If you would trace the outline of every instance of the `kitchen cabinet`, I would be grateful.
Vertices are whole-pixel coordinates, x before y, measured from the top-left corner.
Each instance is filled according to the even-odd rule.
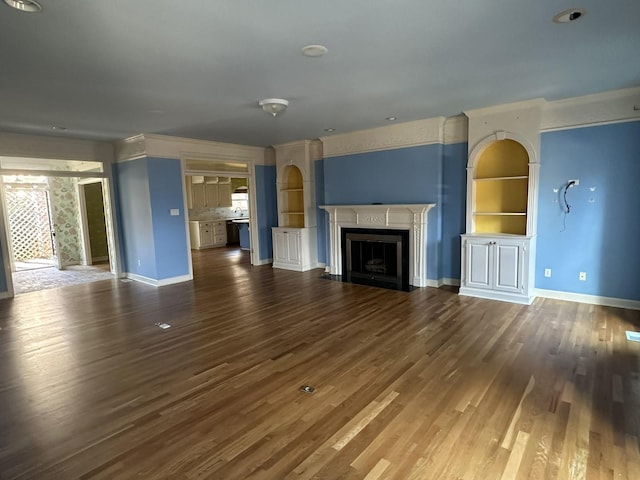
[[[219,177],[191,176],[187,178],[187,197],[189,209],[198,209],[224,207],[232,207],[231,192],[231,179],[228,177]]]
[[[312,252],[317,252],[316,239],[316,228],[298,228],[272,227],[273,243],[273,267],[298,271],[304,271],[315,267],[316,260],[312,258]]]
[[[227,238],[226,231],[226,221],[189,221],[190,239],[191,249],[199,249],[217,247],[226,245]]]

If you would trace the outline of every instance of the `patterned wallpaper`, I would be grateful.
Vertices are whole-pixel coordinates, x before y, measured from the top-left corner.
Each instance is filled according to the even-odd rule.
[[[79,222],[79,208],[77,196],[77,180],[72,178],[58,177],[48,177],[51,208],[51,213],[56,239],[58,262],[61,267],[80,264],[82,263],[82,259],[81,236]]]

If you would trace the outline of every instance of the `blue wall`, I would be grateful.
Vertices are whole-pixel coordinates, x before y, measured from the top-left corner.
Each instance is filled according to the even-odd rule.
[[[156,273],[155,245],[150,202],[148,167],[148,158],[143,158],[114,165],[114,175],[117,183],[118,207],[122,246],[123,267],[125,272],[131,273],[153,279],[157,278]]]
[[[443,178],[443,144],[429,145],[341,156],[324,159],[324,199],[328,205],[381,203],[400,204],[425,203],[437,203],[428,215],[427,274],[428,279],[441,279],[443,268],[441,262],[442,227],[441,216],[442,208],[440,195]]]
[[[181,170],[180,160],[161,158],[148,158],[149,191],[155,248],[156,279],[170,278],[189,274],[189,251],[185,227],[183,188],[183,176]],[[176,216],[170,216],[170,209],[178,209],[180,214]]]
[[[543,133],[541,139],[541,161],[538,216],[538,249],[536,265],[536,288],[635,300],[640,300],[640,256],[637,251],[640,234],[640,196],[638,192],[640,181],[640,122],[624,123]],[[562,188],[569,179],[579,179],[580,185],[567,190],[567,198],[572,211],[564,218],[561,196]],[[587,281],[579,281],[578,276],[581,271],[587,272]],[[544,268],[552,269],[551,279],[544,277]]]
[[[275,166],[271,166],[255,165],[255,171],[256,195],[258,231],[260,248],[258,254],[259,260],[271,259],[273,255],[272,252],[272,233],[271,228],[278,225],[277,205],[276,168]]]
[[[443,180],[442,191],[442,223],[443,227],[442,242],[442,278],[460,279],[461,265],[461,242],[460,235],[465,232],[466,224],[466,172],[468,149],[468,143],[444,144]]]

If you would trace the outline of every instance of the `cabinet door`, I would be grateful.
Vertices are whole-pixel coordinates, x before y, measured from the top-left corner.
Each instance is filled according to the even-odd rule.
[[[475,241],[466,240],[465,284],[470,287],[483,288],[491,288],[492,279],[491,276],[491,270],[492,266],[491,262],[492,244],[489,240],[480,239]]]
[[[223,207],[232,207],[231,190],[231,184],[218,184],[218,206]]]
[[[205,190],[205,184],[191,184],[191,208],[197,209],[206,207]]]
[[[494,289],[497,290],[521,293],[523,291],[522,278],[522,261],[523,245],[516,242],[506,242],[500,241],[493,246],[494,250]]]
[[[218,200],[218,184],[204,184],[206,206],[212,208],[219,207]]]
[[[287,234],[283,232],[278,231],[274,231],[273,236],[273,250],[274,260],[281,262],[288,261],[287,252],[288,252],[287,243]]]
[[[286,233],[287,241],[287,258],[291,263],[300,264],[301,262],[300,252],[301,248],[301,238],[298,234]]]
[[[207,247],[213,245],[213,229],[209,226],[201,226],[200,231],[200,247]]]

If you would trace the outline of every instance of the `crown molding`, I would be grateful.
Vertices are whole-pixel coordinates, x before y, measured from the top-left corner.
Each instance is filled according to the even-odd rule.
[[[601,124],[640,120],[640,110],[634,110],[634,106],[640,107],[640,87],[611,91],[548,102],[543,109],[542,116],[541,131],[547,131],[560,130]]]
[[[218,160],[225,160],[242,161],[257,164],[265,164],[265,148],[185,138],[151,134],[140,134],[118,142],[116,149],[116,157],[118,162],[127,161],[145,156],[180,159],[192,157],[201,158],[214,158]]]
[[[335,135],[320,137],[324,147],[324,158],[352,154],[387,150],[414,146],[443,143],[445,117],[435,117],[427,119],[397,124]]]
[[[546,100],[542,98],[537,98],[529,100],[502,104],[493,106],[469,110],[465,110],[464,113],[468,118],[472,118],[477,117],[510,112],[514,110],[523,110],[542,107],[546,104]]]
[[[0,155],[9,157],[32,158],[38,158],[62,160],[96,161],[106,163],[114,162],[114,146],[108,142],[79,139],[4,132],[0,132]]]
[[[468,118],[464,115],[458,115],[458,116],[446,118],[444,125],[444,144],[448,144],[463,143],[468,141]]]

